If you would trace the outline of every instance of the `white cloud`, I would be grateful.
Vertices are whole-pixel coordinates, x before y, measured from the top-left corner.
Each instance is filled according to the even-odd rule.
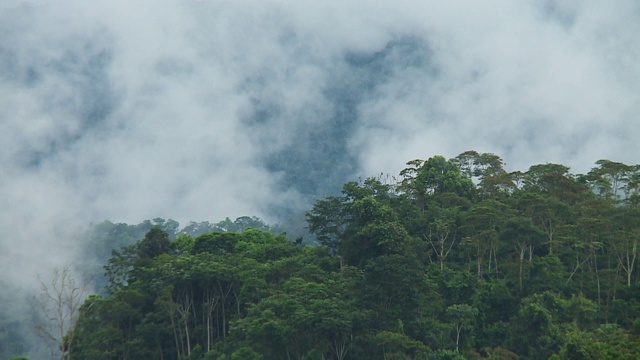
[[[524,170],[534,163],[560,162],[584,173],[600,158],[638,164],[640,96],[640,6],[635,1],[446,1],[123,1],[8,1],[0,13],[0,195],[4,205],[0,215],[2,272],[28,262],[31,273],[73,257],[73,231],[91,221],[110,220],[136,222],[157,216],[188,220],[218,220],[227,216],[258,215],[275,221],[271,208],[305,205],[300,193],[320,195],[353,176],[386,173],[397,174],[406,161],[440,154],[451,157],[469,149],[500,154],[512,170]]]

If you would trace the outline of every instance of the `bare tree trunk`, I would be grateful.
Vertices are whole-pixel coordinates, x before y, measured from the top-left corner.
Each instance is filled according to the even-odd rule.
[[[174,314],[176,313],[172,310],[169,310],[170,314],[170,317],[174,335],[174,339],[176,344],[176,349],[178,357],[179,358],[182,354],[182,350],[183,346],[181,338],[182,338],[181,331],[177,324],[176,323]]]
[[[165,288],[165,290],[158,300],[160,304],[168,314],[170,319],[175,341],[177,356],[179,359],[184,353],[184,346],[182,338],[182,332],[181,327],[176,319],[175,312],[176,314],[177,305],[173,302],[171,290]]]
[[[523,268],[524,258],[526,250],[526,245],[520,245],[518,249],[519,253],[519,286],[520,290],[522,290],[523,284]]]
[[[446,258],[450,252],[455,242],[455,238],[457,233],[457,229],[455,229],[448,248],[446,248],[446,242],[449,237],[450,233],[449,229],[445,230],[437,236],[437,239],[435,245],[432,239],[433,236],[431,230],[428,237],[423,235],[429,242],[434,250],[439,260],[440,264],[440,270],[444,270],[444,262]]]
[[[213,291],[208,287],[203,294],[203,310],[204,314],[203,318],[206,323],[207,335],[207,352],[211,350],[211,346],[213,341],[213,311],[216,309],[219,299],[218,295],[214,295]]]
[[[233,284],[230,284],[229,287],[226,292],[224,290],[220,281],[218,281],[218,285],[220,290],[221,295],[222,315],[222,319],[223,339],[226,338],[227,329],[226,328],[226,311],[225,304],[228,297],[233,288]]]
[[[565,285],[565,286],[568,285],[574,275],[578,270],[582,264],[583,264],[590,259],[590,256],[589,256],[583,260],[580,264],[578,254],[576,254],[576,265],[574,269],[570,275]]]
[[[601,287],[599,275],[597,260],[597,257],[594,250],[593,257],[594,257],[594,261],[595,269],[597,283],[598,303],[598,305],[601,305]]]
[[[491,247],[491,249],[493,253],[494,264],[494,268],[496,275],[497,278],[499,274],[498,266],[497,257],[498,246],[496,244],[492,244]]]
[[[88,292],[90,280],[84,279],[78,283],[73,276],[72,269],[70,264],[65,264],[61,270],[55,269],[51,282],[47,284],[43,281],[39,275],[37,277],[42,291],[40,295],[37,299],[40,304],[45,317],[51,323],[37,325],[37,329],[41,336],[56,343],[61,351],[61,360],[71,359],[76,324],[80,316],[79,309],[85,299]]]
[[[555,230],[553,226],[552,225],[552,219],[549,219],[548,226],[546,228],[546,224],[543,220],[543,226],[547,232],[548,236],[549,244],[549,255],[553,254],[553,238]]]
[[[185,291],[183,295],[182,299],[178,298],[179,305],[177,309],[180,314],[182,318],[182,322],[185,330],[186,342],[186,354],[190,356],[190,349],[191,351],[189,328],[188,323],[190,311],[193,305],[193,301],[191,293],[189,291]]]
[[[349,340],[338,343],[335,337],[332,346],[332,348],[338,360],[343,360],[346,356],[352,345],[352,342],[353,336],[351,335]]]
[[[619,263],[625,272],[627,276],[627,286],[631,286],[631,280],[635,265],[637,254],[637,240],[635,240],[632,247],[630,252],[627,248],[624,254],[616,254]]]
[[[478,245],[477,256],[477,275],[479,279],[482,278],[482,256],[480,251],[480,247]]]

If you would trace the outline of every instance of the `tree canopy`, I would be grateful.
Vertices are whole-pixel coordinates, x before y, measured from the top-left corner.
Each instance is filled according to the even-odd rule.
[[[89,297],[79,310],[71,344],[73,359],[559,359],[635,359],[640,357],[640,282],[637,253],[640,236],[640,209],[636,200],[640,167],[600,160],[588,175],[571,174],[568,167],[558,164],[533,165],[525,173],[507,173],[499,156],[470,151],[448,160],[441,156],[410,161],[397,182],[388,184],[378,177],[345,184],[341,194],[319,199],[307,213],[308,229],[317,237],[317,247],[271,232],[259,219],[247,217],[235,222],[197,225],[208,230],[198,233],[194,222],[182,233],[173,223],[155,219],[138,241],[117,248],[105,264],[107,290]]]

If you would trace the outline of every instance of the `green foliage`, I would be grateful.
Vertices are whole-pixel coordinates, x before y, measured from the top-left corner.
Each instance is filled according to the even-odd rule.
[[[137,244],[137,254],[139,259],[151,259],[163,254],[169,253],[173,251],[173,247],[169,239],[169,233],[161,228],[159,225],[155,225],[146,233],[144,238]]]
[[[433,354],[428,357],[428,360],[464,360],[465,358],[464,356],[457,352],[448,350],[439,350]]]
[[[306,214],[309,230],[316,236],[319,247],[303,246],[273,232],[257,218],[245,217],[216,223],[192,223],[182,231],[172,220],[155,219],[147,223],[142,241],[128,243],[130,228],[112,224],[104,227],[120,231],[123,247],[114,252],[104,268],[109,281],[109,294],[90,296],[81,309],[73,352],[76,359],[316,359],[638,359],[640,303],[637,244],[640,240],[639,194],[640,168],[601,160],[588,175],[572,175],[566,166],[555,164],[532,165],[527,172],[507,173],[497,155],[468,151],[449,161],[440,156],[408,162],[400,184],[387,184],[375,178],[345,184],[340,195],[318,200]],[[0,339],[12,339],[1,322]]]
[[[310,232],[314,233],[320,244],[326,247],[335,254],[338,251],[347,222],[344,211],[344,206],[343,199],[336,197],[329,197],[323,200],[319,200],[314,204],[313,209],[306,214],[306,218],[309,225]]]
[[[547,291],[559,292],[563,290],[567,276],[561,261],[557,256],[550,254],[552,255],[541,256],[534,259],[530,277],[527,286],[527,291],[530,293],[537,293]]]
[[[233,252],[234,248],[240,237],[240,234],[236,233],[225,232],[223,233],[209,233],[201,235],[194,239],[194,244],[190,253],[195,254],[204,252],[211,253],[219,253],[224,252],[229,253]]]
[[[400,175],[404,177],[402,184],[403,190],[414,196],[422,202],[430,195],[446,193],[453,193],[463,197],[469,197],[473,196],[475,188],[471,179],[463,175],[458,164],[453,160],[447,160],[441,156],[435,156],[425,161],[416,160],[406,164],[411,166],[402,171]]]
[[[374,340],[377,347],[382,350],[384,360],[385,359],[429,359],[431,354],[429,348],[419,341],[413,339],[405,334],[387,331],[381,331],[374,336]]]
[[[599,327],[591,332],[584,332],[574,328],[569,330],[566,341],[556,358],[569,360],[578,359],[612,359],[622,359],[626,360],[637,359],[640,355],[640,338],[635,336],[631,336],[618,326],[613,324],[606,324]]]
[[[194,238],[192,236],[185,234],[181,234],[173,240],[173,245],[177,253],[181,255],[192,253],[195,242]]]

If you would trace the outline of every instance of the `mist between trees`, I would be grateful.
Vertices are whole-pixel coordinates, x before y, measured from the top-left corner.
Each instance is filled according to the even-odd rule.
[[[635,359],[640,357],[640,296],[637,255],[640,238],[640,167],[600,159],[588,174],[573,174],[562,164],[536,164],[524,172],[508,172],[498,155],[469,151],[449,160],[441,156],[409,161],[399,176],[381,176],[344,184],[341,194],[318,200],[305,215],[307,225],[296,223],[271,227],[253,216],[215,223],[191,223],[181,229],[174,220],[155,219],[136,225],[103,223],[93,226],[86,261],[72,265],[93,277],[97,292],[85,298],[86,279],[74,279],[66,267],[54,275],[52,283],[43,282],[42,309],[53,309],[71,303],[65,310],[34,317],[42,330],[46,328],[56,357],[64,359],[555,359]],[[5,319],[0,319],[0,358],[28,353],[30,346],[13,335]],[[94,259],[104,267],[104,277],[95,265]]]

